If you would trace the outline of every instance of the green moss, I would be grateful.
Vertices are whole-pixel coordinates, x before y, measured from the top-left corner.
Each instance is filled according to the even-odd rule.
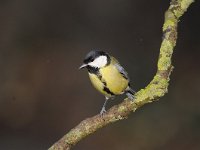
[[[162,43],[160,50],[161,55],[166,54],[172,54],[173,52],[173,47],[174,47],[171,41],[167,40],[164,40]]]
[[[180,3],[182,10],[186,11],[189,5],[193,2],[195,1],[193,0],[180,0]],[[183,11],[181,15],[184,13]]]
[[[189,5],[193,2],[195,1],[193,0],[178,0],[178,4],[177,2],[178,5],[173,5],[171,6],[177,9],[173,9],[173,12],[177,18],[177,19],[180,18],[187,9]]]
[[[120,106],[118,109],[119,112],[123,112],[126,108],[125,106]]]
[[[159,70],[167,70],[167,67],[168,69],[171,65],[170,57],[162,56],[162,59],[159,60],[158,66]]]
[[[137,103],[141,101],[142,101],[148,97],[147,93],[145,92],[148,90],[144,89],[140,89],[142,90],[138,91],[136,97],[137,97],[136,101]]]
[[[175,25],[175,20],[171,19],[167,20],[166,20],[163,26],[163,30],[164,32],[167,28]]]
[[[158,63],[158,70],[167,70],[171,65],[171,56],[173,52],[173,47],[174,47],[172,43],[168,40],[164,40],[162,43],[160,51],[160,57]]]

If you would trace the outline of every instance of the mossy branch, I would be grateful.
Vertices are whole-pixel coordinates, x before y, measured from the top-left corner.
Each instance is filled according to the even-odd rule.
[[[71,130],[65,135],[57,142],[53,146],[48,149],[50,150],[70,150],[72,146],[76,144],[85,137],[93,133],[99,129],[111,123],[127,118],[129,114],[145,104],[152,102],[157,100],[166,94],[168,90],[169,81],[169,77],[174,67],[171,64],[171,59],[176,42],[177,38],[177,25],[181,16],[185,13],[187,9],[194,0],[172,0],[168,9],[165,13],[165,19],[163,27],[163,40],[161,44],[160,52],[158,60],[157,68],[157,72],[153,79],[147,86],[136,93],[136,97],[134,101],[129,101],[131,100],[126,99],[120,104],[112,107],[103,117],[99,115],[83,120],[82,122]]]

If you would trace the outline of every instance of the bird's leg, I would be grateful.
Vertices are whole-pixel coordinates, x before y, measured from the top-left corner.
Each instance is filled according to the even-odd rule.
[[[128,99],[133,100],[135,99],[135,96],[128,92],[126,92],[126,94],[128,98]]]
[[[129,87],[126,89],[126,94],[128,98],[128,99],[133,100],[135,99],[135,95],[133,94],[137,93]]]
[[[107,96],[106,99],[104,103],[100,112],[100,115],[104,115],[102,114],[106,113],[106,109],[105,109],[107,102],[109,98]]]

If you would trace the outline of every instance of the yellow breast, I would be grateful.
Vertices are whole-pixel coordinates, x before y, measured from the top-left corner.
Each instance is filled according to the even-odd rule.
[[[111,96],[112,95],[103,90],[106,83],[106,87],[110,90],[110,91],[116,95],[119,95],[123,93],[127,87],[129,81],[123,77],[124,76],[120,73],[115,65],[109,65],[107,66],[100,69],[99,68],[99,72],[102,77],[101,81],[95,74],[93,74],[89,73],[89,76],[92,83],[95,88],[103,94],[108,97],[109,97]],[[116,63],[114,58],[114,60],[112,60],[111,64]],[[103,83],[104,81],[105,83]]]
[[[108,97],[110,97],[112,96],[103,90],[104,89],[104,85],[98,77],[94,74],[89,73],[89,77],[94,87],[100,92],[104,95]]]
[[[128,84],[129,81],[123,77],[123,76],[117,69],[114,65],[110,65],[106,67],[99,70],[101,75],[102,75],[102,77],[105,81],[107,85],[107,86],[110,90],[112,92],[117,95],[122,94],[125,90],[127,88]]]

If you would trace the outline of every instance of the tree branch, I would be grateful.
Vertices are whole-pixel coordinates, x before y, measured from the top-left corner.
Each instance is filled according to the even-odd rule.
[[[187,9],[194,0],[172,0],[168,9],[165,13],[165,19],[163,27],[163,40],[161,44],[159,57],[157,67],[157,72],[152,81],[143,89],[142,89],[135,94],[135,100],[131,101],[126,98],[121,104],[113,106],[110,110],[107,111],[103,117],[99,115],[83,120],[82,122],[71,130],[52,146],[48,150],[70,150],[73,145],[77,144],[81,140],[87,136],[93,133],[99,129],[111,123],[127,118],[129,114],[145,104],[152,102],[157,100],[166,94],[168,90],[169,81],[169,77],[174,67],[171,64],[171,59],[176,42],[177,38],[177,25],[181,16],[185,13]]]

